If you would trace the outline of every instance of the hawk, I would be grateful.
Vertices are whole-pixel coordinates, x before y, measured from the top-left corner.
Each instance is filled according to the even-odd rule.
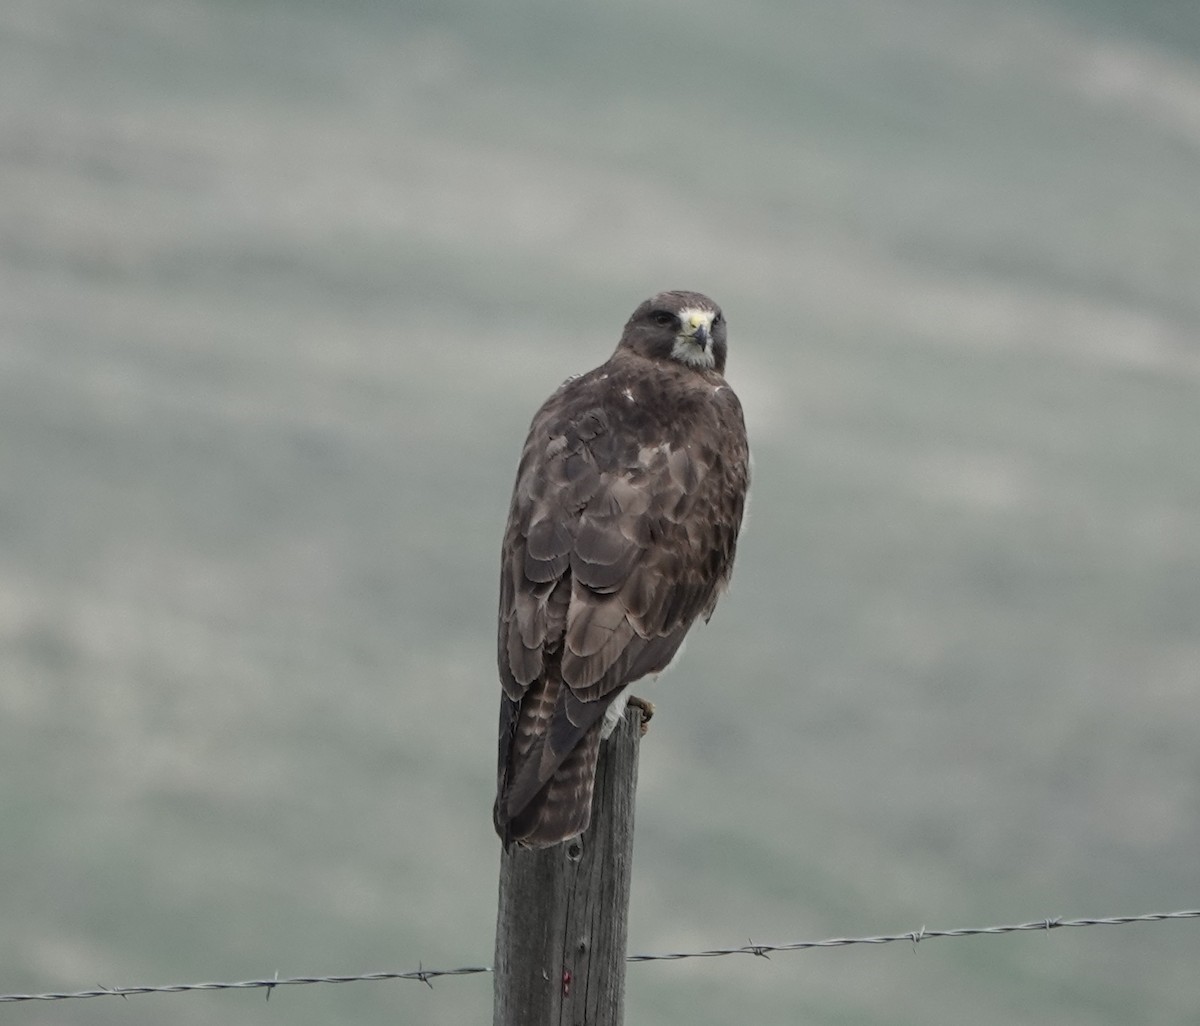
[[[495,826],[504,843],[542,849],[582,833],[589,824],[599,745],[622,717],[630,683],[668,666],[698,616],[708,620],[731,573],[749,482],[749,452],[740,402],[723,377],[727,350],[725,317],[716,302],[696,292],[667,290],[640,304],[627,322],[617,348],[606,364],[564,383],[535,414],[519,465],[502,549],[497,661],[502,685]]]

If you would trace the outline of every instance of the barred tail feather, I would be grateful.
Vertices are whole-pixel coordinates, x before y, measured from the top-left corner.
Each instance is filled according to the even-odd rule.
[[[587,829],[590,820],[602,720],[597,720],[560,763],[541,789],[522,802],[522,794],[506,791],[498,797],[495,808],[496,829],[507,844],[514,843],[531,848],[544,848],[577,836]]]

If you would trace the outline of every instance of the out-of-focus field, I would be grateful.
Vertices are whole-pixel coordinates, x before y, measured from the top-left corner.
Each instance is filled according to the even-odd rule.
[[[564,4],[321,4],[299,0],[15,0],[0,13],[0,993],[489,963],[499,848],[490,828],[497,688],[492,645],[498,546],[517,454],[532,410],[564,378],[605,359],[632,307],[658,288],[699,288],[723,303],[731,325],[730,378],[746,406],[756,461],[752,509],[732,590],[676,668],[648,691],[660,710],[642,750],[630,947],[654,951],[1195,907],[1200,829],[1200,11],[1192,5],[962,0]],[[626,1021],[645,1025],[771,1023],[1173,1024],[1195,1021],[1199,927],[1189,922],[1026,935],[631,966]],[[278,990],[6,1006],[15,1025],[489,1021],[490,977]]]

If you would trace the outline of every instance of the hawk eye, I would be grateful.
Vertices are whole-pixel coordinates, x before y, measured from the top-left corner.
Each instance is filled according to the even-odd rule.
[[[657,325],[666,327],[673,326],[676,322],[676,317],[668,311],[662,310],[652,312],[651,318]]]

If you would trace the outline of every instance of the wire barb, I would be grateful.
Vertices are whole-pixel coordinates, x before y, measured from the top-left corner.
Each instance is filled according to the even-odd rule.
[[[747,950],[752,955],[770,960],[769,950],[767,946],[753,944],[752,939],[748,938],[748,945]]]
[[[833,938],[815,941],[799,941],[772,945],[750,942],[745,946],[697,951],[628,955],[625,961],[632,963],[716,957],[737,954],[747,954],[769,959],[769,953],[841,947],[862,944],[877,945],[909,940],[914,946],[926,939],[1008,934],[1029,931],[1047,932],[1054,928],[1145,923],[1200,918],[1200,909],[1163,913],[1078,919],[1046,918],[1013,925],[935,930],[922,929],[899,934]],[[492,966],[466,966],[442,970],[424,969],[419,962],[418,970],[402,972],[374,972],[355,975],[294,977],[280,979],[277,970],[273,979],[112,988],[97,984],[97,989],[88,991],[32,994],[0,994],[0,1002],[51,1001],[111,996],[127,998],[131,995],[266,988],[268,998],[276,987],[307,984],[402,980],[416,980],[431,987],[434,978],[492,973]]]

